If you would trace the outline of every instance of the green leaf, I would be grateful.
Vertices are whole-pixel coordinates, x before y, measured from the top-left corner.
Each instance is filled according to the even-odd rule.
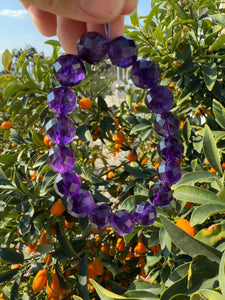
[[[177,267],[171,274],[165,283],[166,286],[168,287],[174,284],[174,282],[175,282],[183,278],[188,272],[190,263],[188,262],[189,263],[185,263]]]
[[[78,274],[78,280],[81,287],[81,291],[82,295],[84,298],[84,300],[89,300],[89,295],[87,285],[87,259],[88,255],[86,252],[85,254],[82,258],[79,269]]]
[[[17,252],[14,250],[10,248],[0,248],[0,257],[3,259],[13,263],[23,263],[24,259],[22,254]]]
[[[211,46],[209,49],[211,51],[215,51],[223,49],[225,49],[225,35],[223,34],[224,35],[220,35]]]
[[[101,263],[113,274],[113,278],[114,277],[120,273],[122,272],[122,271],[115,262],[114,262],[109,259],[105,258],[101,258]]]
[[[222,204],[221,200],[220,200],[216,194],[211,191],[201,188],[195,186],[183,185],[179,185],[175,187],[174,192],[174,198],[175,198],[182,201],[191,202],[199,204],[213,204],[211,203],[218,204]]]
[[[137,298],[143,300],[152,300],[157,299],[157,300],[159,299],[158,295],[155,295],[149,291],[142,290],[142,291],[140,290],[138,291],[128,291],[124,293],[124,296],[127,296],[129,299],[133,297],[133,298]]]
[[[140,123],[142,124],[138,124],[133,127],[130,132],[130,136],[131,135],[134,133],[139,131],[143,131],[144,129],[148,129],[152,127],[151,124],[147,123],[148,124],[144,123]]]
[[[183,294],[178,294],[174,296],[169,299],[170,300],[182,300],[180,299],[185,300],[190,300],[190,296]]]
[[[222,256],[219,268],[219,278],[220,288],[223,295],[225,296],[225,280],[224,282],[225,274],[225,251]]]
[[[215,140],[211,131],[208,125],[205,125],[205,129],[203,139],[203,149],[206,157],[211,166],[218,172],[222,175],[223,173],[220,162],[220,157]]]
[[[141,195],[133,195],[125,199],[121,205],[120,204],[120,209],[125,209],[130,212],[132,212],[134,208],[134,206],[138,203],[142,201],[146,201],[148,197]]]
[[[58,240],[66,255],[68,255],[68,257],[76,257],[77,255],[70,242],[66,236],[64,232],[59,224],[60,223],[56,223],[56,227],[55,225],[56,231],[56,235]]]
[[[18,298],[19,286],[21,278],[21,272],[16,278],[13,285],[11,292],[10,300],[17,300]]]
[[[225,300],[225,297],[220,294],[219,293],[212,290],[204,289],[202,289],[197,292],[193,294],[190,300]]]
[[[225,15],[224,13],[220,13],[218,14],[214,14],[210,15],[210,16],[215,22],[223,25],[224,27],[225,25]]]
[[[189,17],[182,7],[176,2],[173,2],[173,6],[177,13],[179,18],[183,19],[186,20],[184,19],[189,19]]]
[[[73,300],[84,300],[78,296],[73,296]]]
[[[1,273],[0,276],[0,284],[6,282],[8,282],[18,273],[19,269],[18,267],[17,269],[13,269],[8,271],[4,273]]]
[[[208,245],[213,247],[217,245],[219,241],[225,239],[225,223],[220,223],[222,224],[214,224],[208,228],[204,228],[199,231],[196,235],[195,238],[204,243]]]
[[[164,32],[161,27],[157,27],[153,34],[153,38],[158,40],[159,42],[164,43]]]
[[[213,99],[213,104],[212,109],[213,107],[213,113],[215,117],[216,122],[224,129],[225,129],[225,109],[221,103],[215,99]]]
[[[217,66],[215,62],[211,61],[211,62],[203,64],[202,69],[203,77],[206,85],[209,91],[212,91],[213,88],[217,79]]]
[[[2,57],[2,65],[4,66],[5,70],[11,72],[12,57],[10,51],[7,49],[3,52]]]
[[[137,9],[131,17],[130,15],[130,21],[133,26],[138,27],[139,25],[139,19],[137,11]]]
[[[206,220],[208,218],[216,214],[221,212],[225,212],[225,203],[220,203],[222,204],[208,204],[202,205],[196,208],[193,213],[190,220],[191,224],[191,226],[195,226],[195,225],[204,223]]]
[[[96,291],[101,300],[107,300],[122,299],[120,300],[124,299],[128,299],[129,298],[113,293],[110,291],[104,288],[95,281],[92,279],[90,279],[90,280]]]
[[[214,178],[218,178],[219,177],[215,174],[205,171],[195,171],[197,172],[192,172],[184,174],[180,180],[179,182],[172,186],[174,190],[177,186],[182,185],[192,184],[199,183],[208,182],[212,182],[216,179]]]
[[[31,226],[31,219],[34,213],[34,209],[30,204],[25,210],[20,220],[18,228],[21,235],[25,235],[26,233],[30,232]]]
[[[108,107],[106,102],[102,96],[98,96],[97,104],[100,109],[106,112],[108,111]]]
[[[205,244],[199,241],[191,236],[183,230],[170,221],[165,217],[161,215],[160,216],[161,221],[173,242],[173,243],[185,253],[193,257],[193,256],[198,255],[203,255],[207,257],[209,258],[207,259],[213,260],[219,263],[222,255],[222,253],[216,249]]]
[[[44,42],[46,43],[45,44],[53,46],[56,46],[61,47],[61,45],[59,41],[55,40],[48,40]]]

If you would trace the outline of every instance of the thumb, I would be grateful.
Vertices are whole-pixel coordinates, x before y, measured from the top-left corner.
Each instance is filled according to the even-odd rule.
[[[60,16],[81,21],[95,23],[105,23],[110,22],[118,17],[124,11],[125,5],[126,0],[62,0],[53,0],[49,1],[43,0],[20,0],[24,6],[31,4],[41,9]]]

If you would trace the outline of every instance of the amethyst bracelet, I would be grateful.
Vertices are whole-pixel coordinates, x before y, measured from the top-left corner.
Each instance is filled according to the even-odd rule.
[[[158,85],[160,77],[160,70],[158,64],[153,61],[145,59],[138,60],[138,51],[134,41],[131,38],[122,36],[110,41],[109,34],[109,25],[106,25],[106,31],[107,39],[97,32],[88,32],[82,35],[78,43],[77,50],[78,55],[73,55],[69,54],[60,56],[54,63],[53,68],[55,76],[61,86],[56,87],[48,94],[47,101],[49,108],[56,114],[46,125],[46,131],[49,139],[56,144],[50,149],[47,160],[49,167],[54,171],[58,173],[56,177],[54,185],[56,193],[62,197],[67,197],[67,209],[70,214],[78,218],[88,217],[92,226],[97,229],[104,229],[109,226],[118,234],[123,236],[132,232],[136,222],[144,227],[154,223],[157,217],[156,207],[165,207],[169,205],[173,198],[173,193],[170,186],[180,180],[182,174],[180,166],[176,161],[183,155],[184,148],[181,142],[174,136],[178,133],[180,126],[180,121],[174,114],[169,111],[173,104],[173,95],[167,87]],[[76,134],[76,129],[73,122],[67,115],[73,112],[77,105],[76,96],[70,88],[80,83],[85,77],[86,73],[84,61],[90,64],[96,64],[102,60],[107,54],[113,65],[125,68],[132,66],[131,71],[131,79],[136,86],[143,89],[148,89],[145,99],[146,106],[153,112],[157,114],[154,123],[154,129],[158,135],[162,136],[157,148],[157,152],[162,159],[162,161],[157,170],[158,177],[161,182],[154,183],[149,190],[149,201],[143,201],[136,205],[132,213],[123,209],[112,213],[110,205],[103,203],[94,203],[94,199],[89,191],[81,189],[81,181],[79,175],[72,170],[76,159],[73,150],[67,145],[72,141]]]

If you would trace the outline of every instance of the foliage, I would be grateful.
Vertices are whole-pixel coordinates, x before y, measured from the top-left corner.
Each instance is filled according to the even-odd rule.
[[[224,214],[225,208],[224,168],[225,146],[225,90],[224,59],[225,55],[224,38],[224,12],[215,0],[190,1],[186,4],[171,0],[152,0],[152,8],[148,16],[139,19],[136,13],[131,19],[133,25],[127,27],[125,33],[133,37],[138,46],[140,57],[148,57],[158,62],[162,71],[161,84],[170,87],[176,97],[173,110],[181,120],[181,129],[179,135],[185,145],[185,151],[180,163],[183,173],[182,179],[172,187],[174,191],[174,200],[169,207],[157,210],[158,218],[154,225],[143,228],[137,225],[131,234],[122,239],[109,228],[99,231],[92,229],[86,218],[76,219],[68,214],[66,199],[61,199],[65,210],[60,208],[60,213],[51,214],[53,204],[60,198],[53,189],[55,175],[45,163],[50,144],[45,142],[45,125],[52,116],[46,104],[47,94],[57,83],[52,74],[52,65],[62,50],[57,41],[47,41],[53,48],[52,56],[45,58],[34,52],[32,58],[27,52],[21,53],[12,69],[13,55],[6,49],[1,60],[6,70],[0,77],[0,122],[12,122],[12,128],[0,128],[0,260],[1,264],[0,289],[4,294],[4,299],[48,299],[51,287],[56,286],[60,299],[137,299],[192,299],[225,299],[224,273],[225,227]],[[133,87],[128,80],[123,87],[126,100],[117,107],[108,104],[107,95],[113,93],[111,82],[115,72],[105,59],[99,66],[86,66],[88,76],[80,85],[74,88],[78,101],[83,98],[91,98],[92,106],[88,109],[77,108],[70,116],[77,127],[77,136],[71,144],[76,156],[75,169],[82,179],[82,187],[89,190],[97,202],[109,202],[113,209],[124,208],[131,211],[136,203],[148,199],[148,189],[157,179],[155,170],[160,160],[156,150],[158,138],[152,126],[155,115],[150,113],[143,103],[145,91]],[[47,268],[47,285],[35,295],[32,289],[32,282],[37,273]],[[193,237],[174,224],[179,219],[187,219],[198,233]],[[122,145],[117,143],[121,131],[123,135]],[[131,159],[131,153],[138,159]]]

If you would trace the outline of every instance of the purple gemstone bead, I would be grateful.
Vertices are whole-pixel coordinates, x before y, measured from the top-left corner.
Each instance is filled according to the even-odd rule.
[[[60,87],[56,87],[48,94],[47,99],[47,103],[49,107],[54,113],[59,114],[69,114],[73,112],[73,111],[77,106],[76,96],[73,91],[69,88],[68,87],[58,86]]]
[[[108,204],[101,202],[103,203],[97,203],[92,211],[89,216],[89,219],[91,223],[91,226],[97,229],[104,229],[110,225],[109,220],[109,218],[111,215],[112,214],[110,206]]]
[[[61,145],[56,145],[50,149],[48,153],[47,162],[50,168],[54,171],[60,173],[64,173],[70,170],[73,166],[75,162],[75,156],[73,150],[67,146]]]
[[[173,161],[162,161],[157,170],[158,177],[163,183],[167,183],[170,185],[174,184],[179,181],[182,175],[182,171],[180,166],[177,162]]]
[[[172,106],[173,104],[174,98],[172,92],[166,86],[162,86],[158,85],[159,86],[155,86],[148,91],[145,97],[145,102],[147,107],[152,111],[159,114],[167,112]]]
[[[157,147],[157,151],[159,155],[163,160],[170,161],[177,161],[182,156],[184,151],[184,147],[182,143],[179,140],[174,137],[166,137],[162,139],[161,139]]]
[[[71,170],[62,174],[58,174],[55,180],[54,186],[56,191],[60,196],[65,197],[70,197],[78,193],[80,189],[81,185],[81,180],[78,174],[75,172]]]
[[[153,205],[157,207],[165,207],[169,205],[173,199],[173,192],[168,184],[163,184],[159,182],[152,185],[149,190],[149,198]]]
[[[138,222],[140,225],[147,226],[154,223],[157,217],[156,208],[147,201],[142,201],[134,207],[133,214],[135,218],[136,222]]]
[[[128,67],[132,65],[136,62],[137,58],[138,50],[134,40],[129,37],[128,37],[121,36],[116,38],[109,43],[108,55],[112,63],[113,64],[120,67],[124,68]]]
[[[49,121],[46,125],[46,132],[51,141],[52,141],[57,144],[67,144],[71,142],[75,136],[76,135],[76,131],[74,123],[72,120],[64,115],[57,115]]]
[[[180,127],[180,121],[178,117],[171,112],[165,112],[165,113],[157,115],[154,122],[154,129],[157,133],[158,134],[164,136],[172,136],[176,135],[179,131]]]
[[[80,190],[77,194],[69,198],[68,197],[67,208],[69,213],[73,216],[80,218],[88,216],[92,211],[94,207],[94,201],[92,195],[86,190]]]
[[[137,61],[136,61],[133,66],[131,72],[131,78],[134,84],[138,87],[143,88],[141,89],[146,89],[154,87],[158,83],[160,76],[160,72],[159,65],[155,62],[150,60],[142,59]]]
[[[54,73],[57,79],[60,83],[61,85],[66,86],[74,86],[78,84],[85,78],[86,72],[85,67],[82,61],[78,56],[70,54],[66,54],[59,57],[55,62],[53,66]]]
[[[106,39],[100,34],[96,32],[85,32],[81,37],[77,44],[77,55],[83,60],[89,63],[90,64],[95,64],[101,61],[107,54],[108,47],[108,43]]]
[[[132,232],[133,229],[135,225],[135,219],[133,215],[124,209],[117,211],[110,216],[110,223],[112,230],[121,236],[124,236]]]

